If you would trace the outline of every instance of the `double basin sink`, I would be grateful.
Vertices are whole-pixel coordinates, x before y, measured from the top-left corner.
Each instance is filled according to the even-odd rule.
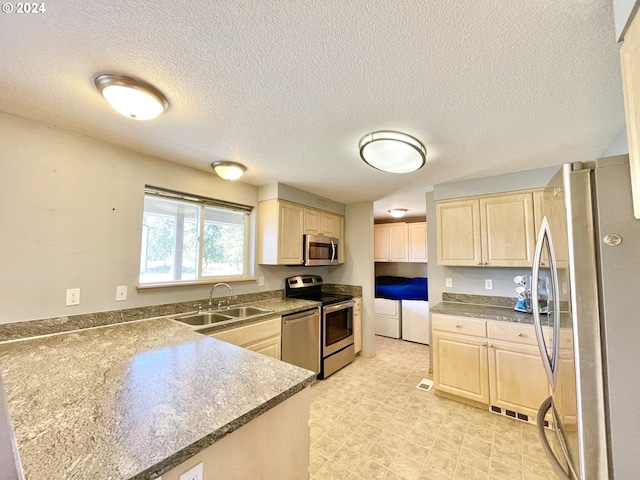
[[[212,324],[232,320],[237,320],[273,312],[274,311],[267,308],[251,306],[241,306],[227,309],[200,312],[183,316],[177,317],[174,319],[183,323],[194,326],[198,326]]]

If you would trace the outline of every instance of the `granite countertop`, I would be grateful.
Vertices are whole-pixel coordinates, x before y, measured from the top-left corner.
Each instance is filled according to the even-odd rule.
[[[500,306],[471,304],[467,303],[446,302],[442,302],[430,308],[431,313],[451,315],[484,319],[489,320],[520,323],[534,325],[533,314],[520,312],[516,311],[512,308]]]
[[[190,327],[166,318],[161,318],[88,329],[0,344],[0,374],[24,475],[30,480],[58,478],[93,479],[145,479],[157,477],[306,387],[314,381],[315,375],[311,372],[194,332]]]

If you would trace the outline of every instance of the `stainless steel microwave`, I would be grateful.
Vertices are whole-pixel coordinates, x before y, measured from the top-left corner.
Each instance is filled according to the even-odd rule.
[[[313,266],[336,265],[338,264],[338,254],[340,246],[337,238],[314,235],[304,235],[304,266]]]

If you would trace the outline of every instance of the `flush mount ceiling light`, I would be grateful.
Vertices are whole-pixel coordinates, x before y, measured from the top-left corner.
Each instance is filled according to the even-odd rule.
[[[243,165],[238,163],[227,161],[218,161],[211,163],[211,166],[217,175],[226,180],[235,180],[241,177],[246,170],[246,167]]]
[[[96,77],[95,84],[98,89],[115,110],[127,117],[137,120],[148,120],[158,116],[168,108],[168,101],[164,95],[156,88],[144,81],[123,75],[111,74],[104,74]]]
[[[408,210],[406,209],[390,209],[392,210],[388,210],[389,214],[393,217],[396,218],[400,218],[404,216]]]
[[[414,137],[400,132],[392,131],[376,131],[366,135],[360,140],[359,147],[361,158],[369,165],[376,169],[391,173],[407,173],[415,171],[419,169],[425,164],[426,158],[426,149],[422,143]]]

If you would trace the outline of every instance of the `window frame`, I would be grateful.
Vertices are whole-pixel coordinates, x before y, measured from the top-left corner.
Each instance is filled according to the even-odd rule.
[[[207,285],[219,282],[231,282],[235,283],[255,280],[252,274],[251,253],[251,241],[253,237],[251,216],[255,207],[202,196],[194,194],[189,194],[154,186],[145,185],[143,197],[145,200],[148,196],[192,204],[198,206],[198,228],[196,272],[195,279],[183,280],[171,280],[142,283],[140,276],[143,258],[141,252],[139,253],[137,290],[181,287]],[[243,273],[234,275],[203,276],[204,247],[205,249],[204,235],[206,207],[243,213]],[[144,227],[144,220],[145,211],[143,202],[142,218],[140,223],[141,231]],[[140,250],[143,246],[144,235],[140,236]]]

